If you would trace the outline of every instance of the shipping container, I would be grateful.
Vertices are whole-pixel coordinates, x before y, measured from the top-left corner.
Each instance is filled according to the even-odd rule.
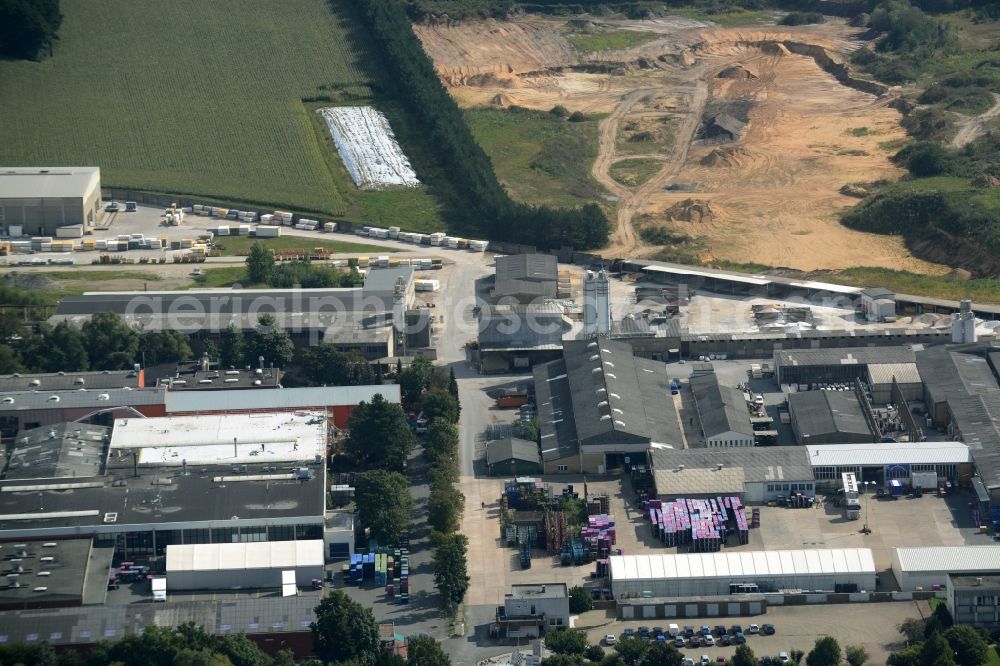
[[[414,285],[415,291],[426,292],[437,292],[440,288],[440,284],[438,280],[422,279],[414,280]]]

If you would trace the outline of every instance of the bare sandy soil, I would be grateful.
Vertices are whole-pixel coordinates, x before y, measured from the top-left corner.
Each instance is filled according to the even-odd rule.
[[[601,22],[609,27],[659,33],[660,38],[626,51],[581,55],[564,39],[561,20],[530,18],[506,22],[468,22],[452,26],[419,26],[415,29],[453,95],[462,105],[511,104],[546,110],[559,103],[571,110],[609,114],[601,123],[600,150],[591,173],[617,201],[617,226],[606,256],[648,255],[658,249],[643,242],[634,225],[640,219],[701,240],[707,258],[763,263],[807,270],[865,265],[892,267],[928,273],[943,273],[947,268],[912,258],[900,239],[849,230],[838,223],[837,211],[859,201],[838,192],[847,183],[899,178],[903,172],[892,165],[880,144],[905,137],[898,112],[889,106],[891,95],[868,94],[842,84],[811,56],[791,51],[784,45],[818,47],[836,63],[860,45],[858,31],[837,20],[800,28],[769,27],[724,29],[685,19]],[[638,187],[626,188],[607,175],[612,163],[637,156],[663,160],[660,171]],[[746,123],[743,133],[725,143],[704,140],[701,135],[706,120],[722,112]],[[694,222],[674,219],[664,211],[687,198],[711,211]],[[648,149],[633,136],[651,128]]]

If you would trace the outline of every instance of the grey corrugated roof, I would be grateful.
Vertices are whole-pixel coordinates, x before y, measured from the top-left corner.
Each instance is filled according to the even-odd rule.
[[[680,465],[684,465],[683,473],[701,469],[715,469],[721,462],[723,469],[741,468],[746,482],[785,481],[813,480],[813,472],[807,448],[798,446],[770,446],[766,447],[714,449],[708,448],[684,449],[672,449],[654,448],[650,450],[650,458],[654,471],[668,471],[677,469]]]
[[[894,363],[912,363],[917,359],[914,350],[903,347],[902,346],[868,347],[786,350],[775,351],[775,361],[780,366],[813,366],[836,365],[860,365]],[[836,332],[841,335],[845,333]]]
[[[569,383],[565,361],[561,359],[547,363],[534,365],[533,376],[541,437],[540,444],[542,459],[548,461],[563,459],[578,453],[579,447]]]
[[[537,443],[528,440],[512,437],[492,441],[487,443],[486,452],[487,464],[491,465],[512,459],[538,464],[540,460]]]
[[[4,375],[0,375],[0,392],[47,390],[45,391],[74,390],[79,388],[98,389],[132,387],[139,388],[139,376],[133,369],[124,371],[109,371],[42,373],[35,373]]]
[[[871,287],[861,290],[862,295],[866,296],[873,299],[878,299],[895,297],[895,292],[886,288],[880,287]]]
[[[812,437],[836,434],[858,434],[874,437],[866,421],[857,397],[853,391],[830,391],[818,390],[792,393],[788,395],[789,409],[793,413],[802,435]]]
[[[556,280],[542,282],[536,281],[524,280],[498,279],[495,283],[494,292],[497,297],[502,297],[509,296],[527,298],[556,298]]]
[[[371,402],[376,394],[380,394],[389,402],[398,404],[400,400],[400,388],[398,384],[327,387],[298,387],[248,391],[241,389],[205,391],[170,391],[166,398],[166,411],[170,414],[176,414],[218,411],[262,410],[275,410],[357,405],[362,401]]]
[[[948,401],[953,397],[969,394],[982,394],[1000,389],[985,357],[977,354],[950,351],[942,347],[934,347],[916,353],[916,361],[918,370],[932,401],[936,403]]]
[[[479,319],[479,349],[508,349],[512,348],[527,349],[540,347],[561,345],[563,336],[572,329],[572,325],[564,316],[562,308],[556,304],[534,304],[530,305],[496,305],[483,307]]]
[[[911,384],[921,384],[921,378],[916,363],[886,363],[882,364],[870,364],[867,368],[868,376],[871,383],[875,385],[884,384],[891,384],[893,377],[900,385]]]
[[[558,272],[556,259],[553,255],[535,254],[520,254],[496,258],[496,274],[497,284],[504,280],[552,281],[556,281]]]
[[[6,586],[12,579],[5,579],[5,585],[0,588],[0,605],[10,608],[18,604],[43,604],[72,605],[79,604],[82,599],[91,546],[91,538],[57,540],[55,546],[45,547],[41,541],[27,541],[22,544],[5,543],[0,545],[0,558],[6,560],[23,551],[23,570],[17,577],[18,588]],[[102,586],[107,587],[107,571],[100,572],[91,572],[103,578]],[[10,570],[11,563],[5,562],[5,573]],[[54,558],[42,564],[42,557]],[[35,591],[37,587],[48,588]],[[39,577],[43,571],[48,573]]]
[[[68,391],[35,391],[7,392],[0,399],[0,412],[7,412],[51,408],[91,408],[96,409],[120,406],[134,406],[164,404],[166,389],[161,387],[159,388],[72,390]],[[52,399],[57,396],[58,400]]]
[[[576,421],[577,434],[581,442],[615,433],[623,439],[645,440],[664,443],[679,441],[674,435],[678,428],[670,428],[668,415],[669,382],[664,363],[636,359],[628,343],[605,339],[594,340],[568,341],[564,342],[564,354]]]
[[[111,428],[77,423],[63,423],[36,428],[18,433],[5,473],[5,479],[14,480],[63,478],[68,477],[82,478],[98,476],[102,473],[107,455],[107,443]]]
[[[705,437],[712,437],[729,431],[752,436],[754,432],[749,420],[749,412],[742,392],[733,387],[720,385],[717,375],[713,372],[692,376],[690,383],[695,403],[702,425]]]

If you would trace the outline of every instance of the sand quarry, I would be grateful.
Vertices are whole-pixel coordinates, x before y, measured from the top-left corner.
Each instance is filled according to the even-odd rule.
[[[939,274],[948,269],[911,257],[900,239],[852,231],[839,224],[837,212],[859,200],[839,193],[844,184],[899,178],[903,172],[888,161],[893,149],[879,145],[906,137],[890,90],[863,91],[841,82],[833,73],[844,74],[839,64],[860,44],[860,30],[834,19],[816,26],[724,29],[679,17],[641,21],[598,20],[595,29],[614,28],[656,33],[658,38],[624,52],[578,53],[565,38],[566,21],[531,17],[514,20],[416,26],[416,31],[453,96],[463,105],[518,105],[547,111],[558,103],[570,110],[609,114],[600,125],[601,146],[592,171],[617,206],[617,226],[606,256],[644,255],[656,251],[638,236],[635,225],[655,224],[699,240],[706,249],[703,257],[762,263],[805,270],[871,265]],[[638,157],[660,161],[660,171],[634,188],[621,185],[607,174],[614,162]]]

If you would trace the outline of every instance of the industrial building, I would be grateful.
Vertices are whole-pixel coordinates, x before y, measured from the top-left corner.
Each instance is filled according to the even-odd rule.
[[[956,484],[960,478],[969,478],[972,473],[972,460],[969,447],[962,442],[950,441],[931,442],[806,445],[817,487],[836,487],[840,485],[841,475],[846,472],[853,473],[860,484],[868,482],[884,489],[892,478],[908,481],[914,473],[935,473],[940,481],[950,481]]]
[[[1000,627],[1000,575],[994,573],[985,575],[952,574],[947,577],[946,590],[948,607],[956,623],[991,630]],[[999,564],[996,569],[1000,570]]]
[[[521,303],[529,303],[544,299],[553,299],[557,297],[558,270],[556,256],[542,254],[521,254],[497,257],[495,261],[496,266],[493,296],[499,300],[511,300]]]
[[[779,350],[774,353],[774,366],[778,382],[782,384],[796,384],[851,383],[855,378],[864,378],[866,367],[871,364],[884,364],[913,363],[917,359],[913,349],[901,346],[888,347],[848,347],[844,348]]]
[[[733,449],[720,456],[719,452],[706,449],[674,449],[655,447],[648,450],[648,464],[652,473],[657,499],[688,498],[713,498],[723,496],[740,496],[746,504],[759,504],[796,493],[812,497],[815,493],[813,471],[807,450],[802,447],[766,447]]]
[[[9,480],[53,479],[83,479],[102,475],[107,457],[111,429],[103,426],[75,423],[61,423],[21,432],[15,439],[2,478]]]
[[[125,388],[107,389],[16,391],[4,392],[0,399],[0,433],[5,437],[13,437],[20,431],[72,421],[84,420],[101,425],[110,425],[116,417],[132,415],[161,416],[165,414],[166,388]]]
[[[949,575],[957,574],[970,575],[995,575],[1000,573],[1000,545],[984,545],[980,546],[952,546],[897,548],[892,550],[891,567],[897,583],[902,591],[945,589]]]
[[[894,321],[896,314],[896,306],[895,293],[889,289],[878,287],[861,289],[861,309],[867,321],[872,323]]]
[[[923,400],[923,383],[916,363],[881,363],[868,365],[866,371],[866,379],[872,403],[882,405],[894,402],[893,383],[897,385],[903,396],[908,402],[919,401]]]
[[[155,384],[166,386],[173,391],[181,391],[185,390],[202,391],[244,389],[261,389],[280,388],[281,369],[268,367],[260,368],[221,368],[218,363],[212,362],[207,355],[198,360],[178,363],[168,370],[162,367],[146,369],[145,373],[155,377]]]
[[[79,235],[87,233],[103,220],[103,211],[101,199],[100,172],[99,167],[50,167],[14,168],[6,167],[0,170],[0,233],[15,237],[25,235],[56,236],[61,227],[80,226]]]
[[[54,541],[29,541],[0,544],[0,557],[4,562],[5,585],[0,588],[0,611],[87,605],[103,602],[107,586],[108,570],[111,564],[110,553],[95,552],[90,537]]]
[[[480,373],[506,372],[525,369],[560,358],[563,339],[573,337],[574,324],[566,317],[562,306],[557,303],[538,303],[526,305],[485,305],[478,311],[478,362]]]
[[[246,543],[179,544],[169,545],[166,550],[166,575],[168,591],[193,590],[222,590],[234,588],[265,589],[282,587],[285,572],[293,572],[294,585],[306,587],[314,580],[322,580],[324,576],[324,544],[322,540],[303,540],[299,541],[277,541]]]
[[[875,438],[866,418],[861,404],[856,394],[852,391],[818,390],[790,393],[788,399],[791,424],[797,444],[841,444],[874,442]]]
[[[242,329],[256,329],[263,315],[273,317],[274,325],[288,332],[296,344],[315,344],[358,328],[385,327],[396,321],[401,323],[414,308],[415,292],[412,266],[371,269],[361,287],[293,289],[197,289],[185,291],[91,292],[62,298],[50,323],[67,321],[80,325],[98,311],[117,313],[127,324],[149,330],[171,330],[189,333],[219,333],[232,325]]]
[[[77,390],[82,388],[90,390],[101,389],[141,388],[145,386],[145,371],[141,368],[136,370],[41,373],[16,373],[8,375],[0,375],[0,393],[28,391],[60,391]]]
[[[500,634],[509,638],[536,638],[544,634],[547,629],[570,627],[569,595],[566,583],[545,583],[543,584],[520,584],[511,586],[512,592],[504,597],[504,605],[497,608],[496,621]]]
[[[604,472],[609,469],[645,462],[646,451],[651,444],[679,445],[682,441],[677,413],[670,395],[666,364],[635,357],[627,343],[605,339],[565,342],[562,359],[537,366],[534,370],[534,385],[540,425],[542,458],[546,473],[573,472]]]
[[[714,372],[692,374],[690,385],[700,425],[701,433],[708,448],[754,447],[755,437],[746,400],[743,392],[733,387],[722,385]]]
[[[291,463],[324,460],[327,452],[328,425],[325,412],[268,412],[233,414],[208,414],[151,418],[129,418],[116,420],[110,440],[110,456],[112,461],[133,459],[136,465],[172,466],[233,465],[248,463]]]
[[[866,548],[831,549],[611,556],[609,565],[612,593],[617,600],[647,597],[696,597],[729,595],[739,592],[824,591],[852,591],[875,590],[876,572],[872,551]]]
[[[486,463],[490,475],[502,476],[506,475],[513,476],[529,475],[541,473],[542,469],[538,446],[535,442],[515,437],[505,437],[505,438],[488,442],[486,446]]]

